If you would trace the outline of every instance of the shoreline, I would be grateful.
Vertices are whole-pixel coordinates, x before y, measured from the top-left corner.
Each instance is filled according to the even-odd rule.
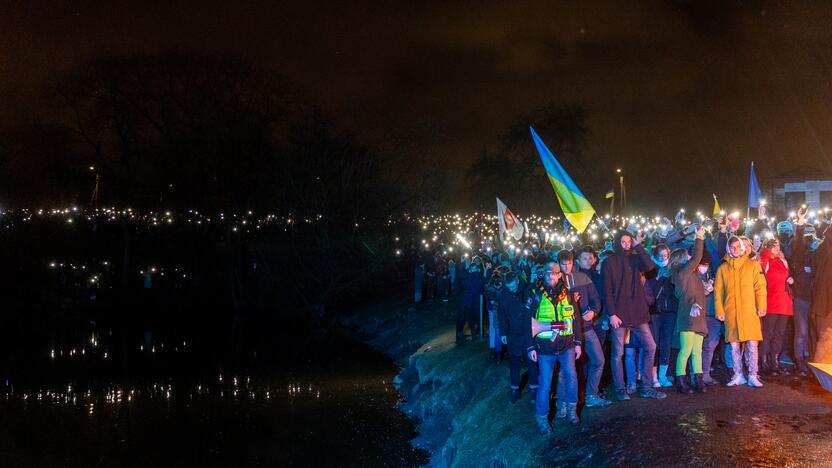
[[[765,379],[765,389],[712,386],[705,395],[678,395],[667,389],[668,399],[659,401],[635,397],[630,402],[615,402],[607,408],[579,408],[582,424],[575,428],[561,421],[553,421],[554,433],[544,437],[536,432],[529,392],[524,389],[520,402],[509,404],[508,363],[497,364],[487,357],[488,339],[455,345],[455,301],[412,304],[405,298],[386,300],[358,311],[342,321],[356,338],[392,358],[401,370],[394,382],[401,395],[400,410],[416,422],[418,434],[410,443],[431,453],[428,466],[589,466],[732,466],[763,463],[782,464],[796,461],[771,446],[802,446],[801,462],[807,466],[828,466],[829,456],[825,440],[832,439],[832,394],[825,392],[814,379],[784,377]],[[727,380],[729,374],[722,370],[712,372],[718,380]]]
[[[400,372],[394,382],[402,397],[399,409],[416,423],[419,435],[411,441],[414,446],[428,451],[431,455],[429,466],[514,466],[535,465],[535,447],[547,441],[535,432],[532,422],[533,411],[528,391],[524,392],[523,399],[512,405],[508,403],[509,392],[507,363],[498,365],[487,358],[487,339],[469,342],[462,346],[455,345],[455,302],[436,301],[414,305],[399,299],[368,307],[343,320],[343,324],[356,332],[355,337],[388,356],[399,366]]]

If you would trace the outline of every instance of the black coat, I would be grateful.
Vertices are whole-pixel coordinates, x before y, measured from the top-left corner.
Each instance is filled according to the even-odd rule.
[[[523,356],[531,343],[531,319],[533,314],[526,308],[520,292],[514,293],[505,287],[500,295],[498,309],[499,325],[501,334],[507,337],[508,353],[513,356]]]
[[[604,313],[608,316],[616,316],[621,319],[623,327],[630,327],[648,323],[650,319],[649,308],[644,289],[641,282],[641,273],[656,268],[649,255],[641,245],[635,245],[628,251],[624,251],[620,244],[621,236],[630,234],[623,230],[615,238],[614,246],[615,254],[606,259],[602,265],[602,273],[604,288]]]

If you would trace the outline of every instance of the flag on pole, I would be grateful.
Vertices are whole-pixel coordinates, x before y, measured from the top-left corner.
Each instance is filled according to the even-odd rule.
[[[761,197],[762,199],[762,193],[759,187],[757,179],[755,173],[753,160],[752,162],[750,172],[749,190],[748,199],[748,208],[759,208],[760,202]]]
[[[713,193],[714,203],[713,212],[713,216],[715,217],[719,215],[721,211],[721,208],[718,202],[717,196]]]
[[[610,216],[614,216],[615,193],[614,189],[609,189],[605,195],[605,198],[610,200],[610,207],[609,212]]]
[[[520,221],[499,198],[496,198],[500,236],[501,240],[506,240],[512,237],[515,241],[519,241],[522,237],[524,232],[524,228]]]
[[[550,182],[554,190],[562,210],[566,218],[576,229],[580,233],[585,231],[595,213],[594,209],[551,152],[532,127],[530,127],[531,134]]]

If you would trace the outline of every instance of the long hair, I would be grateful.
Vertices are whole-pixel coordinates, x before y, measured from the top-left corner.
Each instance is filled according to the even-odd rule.
[[[679,248],[672,251],[670,255],[668,263],[667,268],[671,271],[675,269],[684,263],[683,260],[687,260],[688,254],[687,250],[683,248]]]

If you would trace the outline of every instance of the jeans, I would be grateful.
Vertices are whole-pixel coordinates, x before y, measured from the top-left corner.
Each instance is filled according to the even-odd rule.
[[[804,361],[809,354],[809,343],[808,339],[809,333],[809,316],[811,303],[802,299],[796,298],[793,303],[794,321],[794,355],[796,360]]]
[[[607,339],[608,334],[608,330],[603,330],[602,320],[597,320],[593,326],[595,334],[599,341],[601,348],[604,349]]]
[[[501,336],[499,328],[498,314],[496,307],[492,309],[489,309],[488,313],[489,319],[489,348],[499,352],[502,351],[502,347]]]
[[[627,385],[630,386],[635,387],[637,378],[637,368],[638,348],[625,348],[625,372]],[[643,372],[643,367],[640,366],[638,370]]]
[[[657,347],[659,351],[659,365],[669,365],[671,360],[673,334],[676,322],[676,313],[661,312],[663,313],[652,315],[653,318],[659,317],[659,323],[658,332],[654,331],[654,335],[657,342]]]
[[[611,368],[615,387],[617,391],[623,391],[625,388],[622,358],[624,354],[624,339],[627,329],[623,327],[611,330],[612,349],[611,352]],[[630,333],[637,336],[643,353],[642,362],[647,363],[652,363],[655,357],[656,345],[648,324],[645,323],[637,326],[630,327]],[[653,374],[651,368],[651,372],[645,372],[642,378],[642,384],[646,387],[650,388],[653,384]]]
[[[604,351],[600,341],[594,330],[585,330],[583,339],[584,351],[587,357],[588,362],[586,391],[586,395],[598,395],[598,389],[604,369],[605,363]],[[561,386],[559,380],[559,388]]]
[[[424,282],[425,270],[422,266],[417,266],[415,270],[414,279],[414,302],[418,303],[422,301],[423,291]]]
[[[745,341],[745,359],[749,377],[758,375],[758,341]],[[743,353],[741,345],[743,343],[735,342],[730,342],[734,374],[742,374],[742,361]]]
[[[519,356],[510,356],[510,383],[511,389],[519,389],[521,380],[521,366],[525,363],[528,369],[528,386],[530,389],[534,389],[538,388],[538,364],[530,360],[527,355],[523,355]]]
[[[771,354],[780,354],[783,350],[783,343],[788,323],[788,315],[768,314],[763,319],[762,324],[763,340],[760,346],[760,353],[764,356]]]
[[[723,323],[718,320],[714,317],[707,317],[708,334],[704,340],[702,352],[702,369],[705,376],[709,376],[715,350],[719,343],[722,332]]]
[[[550,355],[538,354],[539,379],[539,386],[535,403],[537,416],[548,416],[549,410],[549,402],[552,383],[556,364],[560,365],[560,373],[564,374],[562,382],[564,387],[562,392],[563,396],[562,401],[568,403],[577,403],[578,399],[577,376],[575,366],[575,352],[574,347],[570,347],[565,350],[555,355]],[[561,381],[560,376],[557,380]]]

